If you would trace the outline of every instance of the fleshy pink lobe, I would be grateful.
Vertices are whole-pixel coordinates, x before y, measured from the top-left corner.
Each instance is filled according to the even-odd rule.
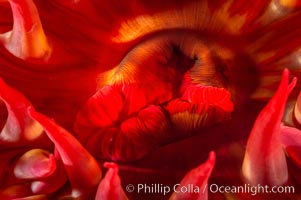
[[[37,8],[32,0],[8,0],[11,6],[13,15],[13,30],[1,35],[0,36],[0,41],[10,53],[19,58],[24,60],[31,59],[46,59],[49,57],[51,50],[44,32],[42,26],[39,16]]]
[[[27,109],[31,104],[21,93],[12,88],[5,84],[5,83],[0,77],[0,101],[2,100],[4,103],[8,112],[8,116],[5,124],[3,128],[0,133],[0,143],[22,142],[31,141],[41,136],[43,131],[42,127],[28,116]]]
[[[162,110],[159,106],[154,106],[152,105],[143,109],[135,115],[124,120],[119,122],[119,124],[113,124],[107,127],[99,127],[99,130],[91,129],[92,128],[86,129],[84,133],[88,134],[89,138],[85,144],[88,150],[94,155],[99,158],[104,158],[114,160],[134,160],[140,158],[148,153],[153,149],[158,146],[160,142],[166,138],[168,134],[165,132],[166,128],[166,119],[164,114]]]
[[[232,112],[234,108],[234,106],[232,102],[231,101],[231,96],[230,92],[223,88],[219,88],[208,86],[192,85],[194,86],[188,86],[183,95],[183,98],[188,100],[189,102],[202,103],[210,105],[215,105],[215,106],[220,108],[226,112]]]
[[[301,132],[299,129],[285,126],[281,126],[281,141],[284,147],[287,154],[298,166],[301,170]]]
[[[188,85],[185,89],[181,98],[174,99],[167,104],[166,109],[170,115],[171,120],[174,126],[180,130],[185,133],[189,132],[194,131],[201,128],[205,128],[217,123],[223,122],[230,119],[230,115],[234,108],[230,93],[224,88],[218,88],[209,86],[193,85]]]
[[[212,171],[215,164],[216,157],[214,151],[210,152],[208,160],[204,163],[193,169],[184,177],[179,185],[175,190],[175,191],[170,198],[170,200],[180,200],[184,199],[195,200],[207,200],[208,198],[208,185],[207,187],[209,177],[210,177]],[[192,191],[188,192],[182,192],[180,188],[185,187],[189,188],[190,187]]]
[[[263,110],[259,114],[254,124],[247,143],[242,169],[242,171],[245,181],[253,185],[259,184],[276,185],[282,185],[286,183],[288,179],[288,173],[285,155],[283,151],[280,139],[280,126],[283,115],[286,102],[289,95],[296,83],[296,77],[289,84],[289,72],[286,68],[283,73],[282,80],[278,89],[275,94]]]
[[[49,119],[45,116],[35,111],[29,107],[28,112],[31,117],[42,125],[45,131],[54,144],[60,156],[69,178],[72,188],[72,197],[82,197],[89,194],[95,190],[101,178],[101,171],[96,161],[85,149],[73,136],[64,129],[55,124],[52,120]]]
[[[109,169],[108,170],[105,176],[98,186],[97,194],[95,199],[98,200],[108,200],[115,199],[122,200],[126,200],[128,199],[124,191],[121,186],[121,183],[120,178],[118,174],[118,166],[114,163],[105,163],[104,166]]]
[[[124,104],[123,101],[123,97],[116,87],[110,86],[106,86],[102,88],[94,95],[88,100],[87,104],[77,116],[77,121],[81,123],[79,124],[84,127],[95,126],[102,127],[109,126],[117,122],[121,111]],[[83,140],[85,135],[79,134],[80,139]],[[75,127],[76,130],[79,127]]]
[[[134,160],[144,156],[166,139],[168,123],[162,107],[158,105],[152,105],[149,101],[155,99],[153,94],[149,95],[141,90],[139,90],[134,84],[120,86],[104,86],[94,95],[89,99],[87,103],[78,114],[74,128],[77,136],[83,145],[97,158],[115,160]]]

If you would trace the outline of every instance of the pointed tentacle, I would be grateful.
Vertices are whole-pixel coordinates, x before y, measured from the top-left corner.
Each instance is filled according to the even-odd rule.
[[[257,184],[282,185],[286,183],[288,179],[288,174],[286,161],[284,152],[283,151],[280,139],[280,126],[283,115],[286,102],[289,95],[296,83],[296,77],[289,84],[289,72],[286,68],[283,73],[282,80],[276,93],[259,115],[258,115],[248,139],[245,155],[242,168],[242,172],[246,182],[254,185]]]
[[[32,0],[7,0],[10,4],[12,9],[13,17],[14,22],[12,31],[8,32],[4,34],[0,35],[0,41],[10,53],[19,58],[24,60],[33,59],[40,59],[45,60],[49,57],[51,52],[51,48],[48,42],[42,26],[37,8]]]
[[[192,200],[207,200],[208,198],[208,186],[207,188],[208,180],[214,167],[216,158],[214,152],[210,152],[208,160],[204,163],[195,168],[187,173],[187,174],[182,180],[175,190],[170,199],[171,200],[191,199]],[[188,187],[188,185],[198,186],[194,189],[199,192],[181,192],[181,187]]]
[[[126,200],[128,199],[123,190],[121,186],[121,182],[120,178],[118,174],[118,166],[114,163],[105,163],[104,166],[109,169],[108,170],[105,176],[98,186],[97,194],[95,199],[98,200],[108,200],[115,199],[122,200]]]
[[[0,100],[2,100],[7,108],[8,114],[6,122],[3,128],[0,133],[0,142],[4,144],[11,143],[21,142],[22,143],[32,141],[42,136],[43,128],[36,122],[29,117],[26,110],[31,104],[21,93],[12,88],[5,84],[5,83],[0,77]]]

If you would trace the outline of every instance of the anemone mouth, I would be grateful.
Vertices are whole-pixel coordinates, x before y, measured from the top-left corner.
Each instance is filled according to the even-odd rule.
[[[241,103],[250,97],[259,84],[259,75],[257,71],[256,65],[253,61],[242,48],[226,41],[221,41],[219,36],[208,35],[208,33],[185,29],[173,29],[156,32],[140,38],[140,42],[130,49],[124,56],[124,57],[116,67],[100,75],[98,81],[99,88],[105,85],[132,83],[139,84],[152,81],[157,84],[163,83],[172,83],[171,90],[177,91],[181,91],[179,86],[191,83],[194,84],[199,84],[203,86],[213,86],[219,88],[226,88],[232,95],[232,100],[236,103]],[[175,95],[180,94],[175,92]]]
[[[204,77],[203,80],[199,71],[199,77],[194,77],[194,82],[204,85],[209,85],[219,87],[226,87],[226,78],[224,72],[227,70],[225,65],[217,62],[217,58],[214,54],[214,50],[210,41],[205,39],[200,33],[189,30],[173,29],[175,30],[157,32],[143,37],[144,40],[137,44],[128,51],[118,65],[110,71],[100,75],[99,80],[99,86],[110,84],[137,83],[138,84],[143,82],[145,78],[159,80],[169,82],[181,82],[185,73],[190,71],[190,74],[197,73],[201,67],[206,68],[207,74],[216,77]],[[150,78],[142,75],[150,75],[153,74]]]
[[[251,90],[249,86],[256,82],[256,75],[253,70],[250,75],[250,65],[242,66],[240,70],[231,65],[231,59],[236,59],[233,51],[229,49],[221,49],[215,44],[206,40],[198,33],[182,30],[173,30],[169,32],[158,33],[140,43],[130,50],[116,67],[100,75],[98,81],[99,90],[86,104],[77,116],[74,128],[79,139],[93,155],[101,159],[120,161],[138,160],[159,146],[185,138],[201,132],[205,128],[229,120],[234,109],[233,102],[240,102],[242,96],[247,96]],[[232,75],[242,71],[246,76],[244,80]],[[242,86],[237,83],[248,84],[244,91],[238,90]],[[229,58],[224,64],[219,55]],[[251,80],[252,84],[247,81]]]

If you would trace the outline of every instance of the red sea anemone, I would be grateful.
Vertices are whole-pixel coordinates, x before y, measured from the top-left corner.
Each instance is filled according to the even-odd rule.
[[[301,40],[301,4],[299,0],[213,1],[205,0],[173,1],[157,1],[136,0],[132,1],[74,0],[0,0],[0,159],[0,199],[215,199],[296,199],[300,198],[301,172],[301,99],[300,92]]]

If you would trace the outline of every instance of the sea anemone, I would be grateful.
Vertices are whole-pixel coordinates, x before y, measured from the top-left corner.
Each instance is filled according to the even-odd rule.
[[[0,0],[0,178],[0,199],[192,199],[296,199],[300,198],[301,172],[301,94],[299,97],[301,74],[301,3],[297,0],[256,0],[251,2],[243,0],[190,0],[186,1],[176,0],[156,1],[138,0],[128,1],[118,0]]]

